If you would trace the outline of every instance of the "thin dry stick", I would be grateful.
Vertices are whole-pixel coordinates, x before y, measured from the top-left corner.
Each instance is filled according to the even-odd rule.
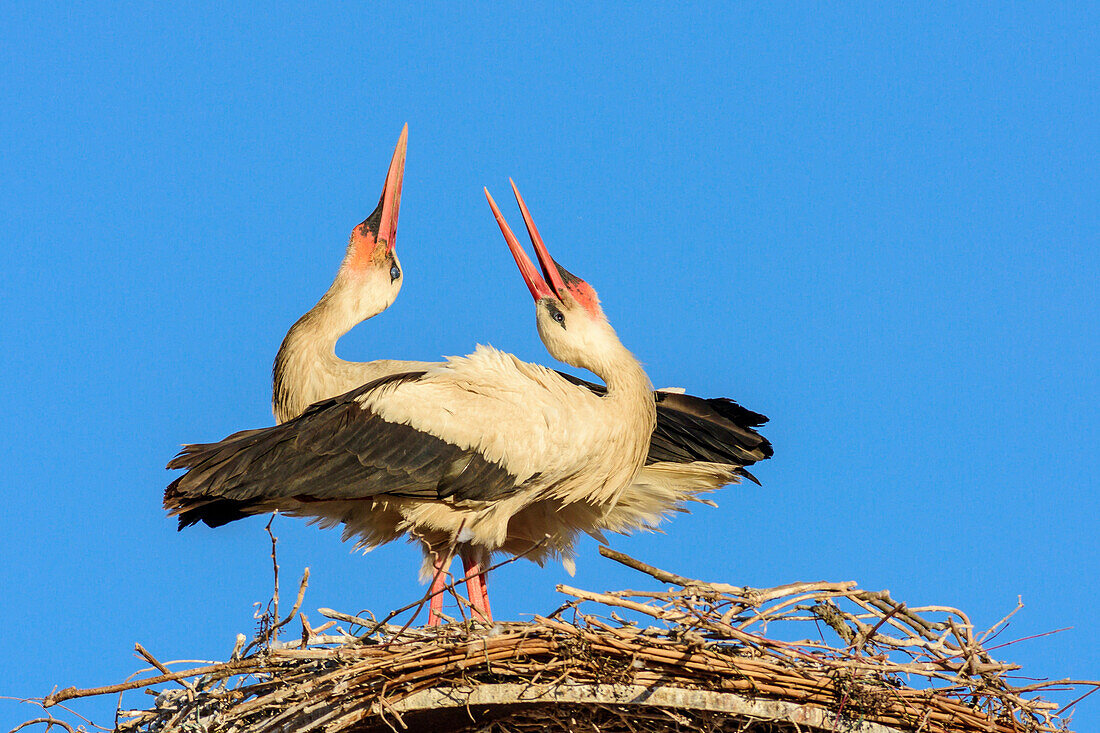
[[[1057,716],[1061,716],[1071,709],[1080,702],[1100,689],[1100,683],[1093,683],[1097,686],[1092,687],[1089,691],[1076,698],[1072,701],[1056,711],[1053,715]]]
[[[612,549],[604,545],[600,545],[598,550],[601,555],[607,558],[651,576],[663,583],[678,585],[683,587],[700,584],[697,581],[662,570],[647,564],[618,551]],[[739,592],[744,589],[735,589],[734,592]]]
[[[274,620],[267,628],[263,630],[245,647],[241,656],[245,656],[253,649],[266,643],[269,647],[276,643],[278,629],[285,627],[297,616],[303,602],[310,575],[310,570],[307,566],[303,572],[295,602],[290,612],[284,619],[280,620],[275,615]],[[274,608],[277,613],[278,603],[275,599]],[[278,581],[276,577],[276,596],[278,591]]]
[[[135,650],[147,661],[164,674],[171,674],[171,672],[166,666],[161,663],[139,643],[135,643]],[[195,691],[194,686],[186,680],[180,680],[181,684],[192,693]]]
[[[415,611],[407,622],[401,627],[399,632],[391,637],[387,644],[391,643],[402,636],[422,609],[424,605],[437,595],[446,592],[455,593],[457,599],[456,582],[452,581],[437,592],[432,592],[430,588],[426,594],[418,601],[391,612],[388,616],[381,621],[376,623],[365,633],[359,637],[359,641],[364,643],[372,638],[377,631],[388,624],[388,622],[402,613],[415,607]],[[445,563],[451,561],[451,548],[445,558]]]
[[[260,661],[252,658],[231,662],[227,662],[176,672],[172,672],[154,677],[135,680],[129,682],[92,688],[80,689],[73,687],[53,692],[43,700],[42,706],[47,708],[70,699],[102,695],[148,687],[166,682],[173,682],[192,677],[215,674],[227,676],[244,672],[258,672],[264,668]]]
[[[979,639],[979,643],[984,643],[996,629],[1007,623],[1014,615],[1024,607],[1022,600],[1022,596],[1018,596],[1017,605],[1015,608],[999,621],[989,628]]]
[[[50,730],[55,725],[65,729],[70,733],[75,733],[74,729],[68,723],[52,717],[38,718],[27,721],[12,729],[8,733],[14,733],[31,725],[42,724],[46,724],[46,731]]]
[[[98,725],[88,718],[72,709],[64,705],[59,704],[58,707],[96,729],[104,731],[110,731],[113,729]],[[18,702],[31,704],[39,707],[45,709],[44,698],[22,698],[7,696],[0,696],[0,700],[10,700]]]
[[[268,638],[272,641],[277,641],[277,623],[279,619],[279,568],[276,557],[276,549],[277,539],[271,530],[271,526],[278,512],[274,511],[264,529],[270,537],[271,545],[271,558],[273,569],[274,586],[272,598],[269,607],[271,610],[271,624],[276,624],[269,629]]]

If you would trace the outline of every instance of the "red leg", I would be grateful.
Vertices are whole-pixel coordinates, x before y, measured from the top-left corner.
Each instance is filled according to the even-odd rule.
[[[443,595],[442,591],[446,584],[445,579],[445,575],[444,560],[442,556],[435,554],[433,560],[434,573],[429,593],[433,594],[430,599],[428,626],[432,627],[441,625],[441,620],[440,615],[442,611],[443,599]]]
[[[481,578],[482,608],[490,624],[493,623],[492,615],[490,607],[487,586],[488,573],[487,571],[481,574]],[[485,562],[485,566],[488,567],[489,562]]]
[[[464,566],[468,597],[476,618],[492,624],[492,617],[488,599],[487,584],[487,573],[482,572],[482,565],[476,560],[472,552],[464,552],[462,556]]]

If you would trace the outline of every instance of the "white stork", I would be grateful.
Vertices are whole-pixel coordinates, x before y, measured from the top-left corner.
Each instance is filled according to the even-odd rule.
[[[393,155],[380,201],[374,212],[352,230],[345,257],[331,286],[318,302],[291,327],[280,346],[273,367],[272,405],[277,422],[281,423],[299,415],[311,404],[343,393],[384,376],[428,369],[435,364],[427,362],[388,360],[349,362],[337,357],[335,351],[337,340],[359,323],[384,311],[394,302],[402,286],[402,269],[395,250],[396,236],[407,144],[408,125],[404,125]]]
[[[551,356],[594,373],[607,385],[600,395],[540,365],[526,363],[488,346],[465,357],[454,357],[428,370],[384,377],[343,395],[311,406],[301,416],[277,426],[238,433],[218,443],[186,446],[168,467],[189,469],[167,487],[163,504],[183,528],[201,521],[214,527],[250,515],[274,510],[311,518],[328,527],[339,523],[364,546],[374,546],[407,534],[424,544],[437,583],[442,574],[441,559],[455,549],[467,568],[467,576],[477,578],[493,552],[529,553],[533,560],[569,556],[578,531],[599,532],[607,508],[613,506],[644,465],[657,416],[652,388],[642,366],[618,340],[590,286],[557,266],[539,240],[534,243],[548,285],[511,236],[508,244],[536,301],[538,331]],[[491,619],[484,587],[470,588],[471,602],[482,618]]]
[[[288,332],[278,352],[273,369],[273,410],[279,423],[298,417],[311,404],[340,395],[383,377],[430,370],[441,365],[437,362],[386,360],[353,363],[336,357],[335,342],[354,326],[386,310],[398,296],[403,277],[394,248],[407,141],[407,124],[396,147],[377,209],[364,221],[353,229],[343,263],[327,293]],[[672,511],[687,511],[682,507],[702,494],[746,477],[756,480],[745,468],[772,455],[771,445],[754,430],[768,419],[725,398],[707,399],[664,391],[655,392],[657,419],[644,468],[614,506],[603,513],[601,529],[624,533],[641,528],[653,528]],[[542,246],[542,240],[521,197],[515,192],[530,236]],[[517,517],[511,523],[529,535],[537,535],[538,521]],[[604,388],[562,373],[563,377],[600,395]],[[567,556],[562,559],[572,573],[572,558]]]

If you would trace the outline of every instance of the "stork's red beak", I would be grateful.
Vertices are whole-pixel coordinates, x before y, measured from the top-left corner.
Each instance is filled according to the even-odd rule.
[[[565,285],[537,230],[522,198],[512,181],[512,186],[518,202],[545,279],[539,274],[519,243],[516,237],[503,217],[494,200],[486,188],[485,193],[496,220],[505,238],[509,248],[533,297],[537,301],[545,297],[554,297],[561,301],[561,295],[565,290]],[[550,281],[551,285],[547,285],[546,278]]]
[[[561,275],[558,267],[550,255],[535,225],[526,205],[513,180],[509,180],[518,204],[531,240],[534,246],[544,276],[550,283],[559,298],[566,289],[566,285]]]
[[[407,122],[401,133],[391,161],[381,201],[382,209],[382,216],[379,224],[378,235],[379,243],[385,242],[387,254],[394,250],[400,203],[407,144],[408,129]]]
[[[351,237],[353,256],[349,264],[355,267],[365,267],[371,262],[376,250],[380,246],[384,246],[384,252],[388,254],[394,251],[406,154],[408,127],[406,123],[401,133],[390,164],[384,188],[377,207],[368,218],[354,228]]]

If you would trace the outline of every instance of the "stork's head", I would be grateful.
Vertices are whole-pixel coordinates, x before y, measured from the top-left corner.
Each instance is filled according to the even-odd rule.
[[[512,186],[541,268],[541,275],[524,252],[486,188],[485,192],[491,208],[523,277],[536,303],[538,331],[543,342],[550,354],[561,361],[600,373],[598,362],[600,357],[611,342],[618,344],[617,339],[601,308],[596,292],[587,282],[567,271],[551,257],[513,181]]]
[[[401,286],[402,272],[395,250],[395,243],[406,153],[408,126],[404,126],[391,161],[382,193],[377,207],[374,212],[352,230],[345,258],[341,267],[340,276],[357,288],[369,291],[386,300],[384,307],[388,307],[397,296]]]

